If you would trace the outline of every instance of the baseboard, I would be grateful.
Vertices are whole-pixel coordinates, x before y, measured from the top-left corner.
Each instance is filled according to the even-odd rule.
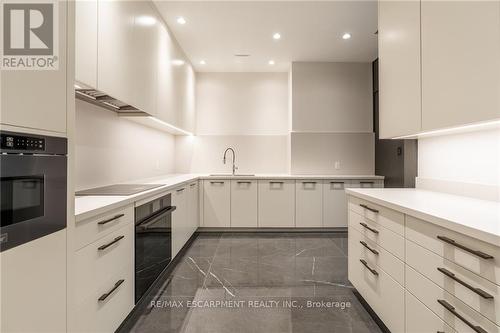
[[[207,227],[199,227],[197,231],[201,233],[231,232],[234,233],[319,233],[323,232],[336,233],[347,233],[347,227],[323,228],[247,228]]]
[[[360,302],[365,309],[376,323],[378,325],[382,332],[387,333],[391,333],[390,331],[380,318],[366,301],[356,289],[351,290],[355,296]]]

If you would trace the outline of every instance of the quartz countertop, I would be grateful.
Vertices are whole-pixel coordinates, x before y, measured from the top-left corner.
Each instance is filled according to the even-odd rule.
[[[258,174],[250,176],[246,175],[234,175],[218,174],[214,175],[208,174],[171,174],[152,178],[138,180],[128,183],[143,184],[163,184],[163,186],[128,196],[81,196],[75,197],[75,216],[77,222],[81,221],[100,214],[109,210],[115,209],[145,198],[151,197],[179,186],[185,183],[191,182],[200,179],[292,179],[350,179],[377,180],[383,180],[384,176],[364,175],[301,175],[279,174]]]
[[[478,239],[500,247],[500,202],[476,199],[474,198],[418,189],[403,189],[375,188],[373,189],[346,189],[347,194],[402,212],[406,214]]]

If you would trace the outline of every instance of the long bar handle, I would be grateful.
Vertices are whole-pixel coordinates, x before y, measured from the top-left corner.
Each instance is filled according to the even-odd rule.
[[[366,242],[362,241],[360,241],[360,242],[363,246],[374,254],[377,255],[379,255],[379,252],[372,248],[368,246]]]
[[[370,207],[364,204],[359,204],[361,207],[373,212],[374,213],[378,213],[380,212],[376,209]]]
[[[360,258],[360,262],[374,275],[377,276],[380,274],[374,269],[373,269],[370,267],[369,266],[365,260],[361,259]]]
[[[111,222],[124,216],[126,214],[118,214],[111,218],[97,222],[99,223],[96,224],[100,225],[104,225]]]
[[[114,244],[118,242],[126,236],[122,235],[117,237],[112,241],[99,247],[98,248],[99,251],[105,250],[106,249]]]
[[[438,298],[437,302],[441,305],[447,310],[463,322],[473,330],[478,333],[489,333],[481,327],[477,325],[475,325],[469,321],[455,310],[455,307],[454,307],[446,301]]]
[[[472,249],[461,244],[452,239],[445,236],[439,236],[438,234],[437,238],[444,242],[459,248],[475,255],[483,259],[494,259],[494,257],[488,254],[481,251]]]
[[[125,280],[123,279],[117,281],[111,290],[106,293],[105,293],[99,297],[98,301],[103,301],[107,299]]]
[[[365,223],[360,222],[360,226],[361,225],[365,228],[374,233],[377,234],[379,233],[379,231],[375,229],[370,227]]]
[[[452,272],[444,268],[438,266],[437,270],[444,274],[446,276],[457,282],[472,291],[477,294],[483,298],[488,299],[494,299],[494,296],[493,296],[481,289],[472,286],[466,282],[460,279]]]

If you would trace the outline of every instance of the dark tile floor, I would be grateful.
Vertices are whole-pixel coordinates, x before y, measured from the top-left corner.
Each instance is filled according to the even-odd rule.
[[[212,332],[217,333],[232,332],[256,332],[260,333],[297,332],[382,332],[353,294],[347,278],[347,235],[342,233],[206,233],[198,236],[169,276],[164,278],[146,298],[145,306],[135,313],[122,328],[120,332],[183,332],[187,333]]]

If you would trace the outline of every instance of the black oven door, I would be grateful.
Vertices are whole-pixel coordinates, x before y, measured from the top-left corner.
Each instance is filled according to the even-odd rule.
[[[3,154],[0,156],[1,172],[1,199],[0,251],[6,250],[65,228],[66,227],[67,163],[67,156],[49,155],[37,155]]]

